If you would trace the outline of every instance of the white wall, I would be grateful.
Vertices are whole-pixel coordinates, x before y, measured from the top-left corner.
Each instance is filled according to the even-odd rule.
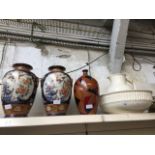
[[[143,89],[152,90],[153,94],[154,97],[155,95],[155,74],[152,72],[155,72],[155,69],[153,67],[155,64],[151,62],[153,61],[155,62],[155,57],[151,57],[139,55],[135,56],[136,60],[140,63],[142,68],[141,67],[141,71],[134,71],[132,67],[133,61],[133,60],[132,56],[128,55],[126,55],[126,60],[123,65],[122,68],[122,72],[124,72],[128,75],[129,75],[130,78],[133,79],[133,80],[135,84],[136,89]],[[138,66],[139,65],[135,64],[135,67],[138,68]]]
[[[2,76],[9,70],[12,69],[12,64],[18,62],[22,62],[31,64],[34,68],[32,72],[36,74],[41,79],[48,71],[48,67],[52,65],[62,65],[66,67],[67,72],[78,68],[84,65],[88,60],[88,51],[90,54],[90,59],[92,60],[104,53],[104,51],[87,50],[79,49],[68,48],[55,46],[45,46],[43,50],[35,47],[35,45],[29,44],[24,44],[21,43],[17,44],[8,46],[6,52],[5,60],[1,70]],[[149,89],[153,90],[155,96],[155,78],[153,74],[155,70],[149,62],[145,62],[142,56],[137,56],[142,58],[137,58],[142,64],[142,70],[139,72],[134,72],[131,66],[133,59],[129,56],[127,56],[122,68],[122,72],[126,73],[135,81],[137,89]],[[100,90],[100,94],[103,94],[106,90],[110,81],[106,80],[110,73],[108,69],[107,65],[109,61],[108,59],[108,55],[105,55],[91,65],[91,74],[99,83]],[[36,98],[33,106],[29,115],[34,116],[45,115],[41,93],[39,85]],[[72,97],[70,107],[67,114],[77,114],[78,112],[75,103],[73,95]],[[81,76],[82,70],[74,72],[70,74],[74,82],[77,78]],[[3,45],[0,45],[0,52],[2,52]],[[0,114],[3,115],[2,110],[0,110]],[[101,113],[101,110],[99,108],[98,113]],[[155,58],[148,58],[154,60]]]

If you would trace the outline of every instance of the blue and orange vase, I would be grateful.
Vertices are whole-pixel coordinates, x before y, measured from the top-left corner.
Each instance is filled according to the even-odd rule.
[[[49,73],[47,73],[44,77],[41,82],[42,91],[42,95],[44,100],[45,110],[48,116],[49,115],[65,115],[69,106],[72,92],[72,80],[70,76],[66,73],[65,72],[65,67],[56,65],[58,66],[51,66],[47,69],[49,69]]]
[[[6,73],[3,78],[2,81],[2,96],[1,94],[2,103],[4,111],[6,117],[14,117],[27,116],[33,104],[34,99],[35,97],[38,84],[38,79],[36,75],[29,71],[33,69],[30,65],[22,63],[17,63],[13,65],[14,70],[12,70]]]

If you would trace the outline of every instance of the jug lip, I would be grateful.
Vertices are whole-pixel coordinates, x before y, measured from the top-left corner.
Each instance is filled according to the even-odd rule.
[[[123,75],[126,76],[126,74],[124,73],[117,73],[115,74],[111,74],[107,77],[109,78],[110,77]]]

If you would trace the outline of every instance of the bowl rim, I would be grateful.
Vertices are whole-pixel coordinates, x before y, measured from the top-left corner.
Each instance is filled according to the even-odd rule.
[[[119,91],[107,93],[100,95],[100,97],[106,96],[114,94],[127,93],[127,92],[130,93],[141,92],[146,93],[144,92],[151,93],[152,96],[152,91],[150,90],[122,90],[124,91]]]

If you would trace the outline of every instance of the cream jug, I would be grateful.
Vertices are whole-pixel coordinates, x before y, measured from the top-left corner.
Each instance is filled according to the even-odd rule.
[[[134,88],[134,83],[130,80],[127,78],[126,74],[121,74],[122,73],[118,74],[113,74],[107,78],[110,80],[110,84],[108,88],[107,93],[115,92],[120,91],[129,90],[133,90]]]

